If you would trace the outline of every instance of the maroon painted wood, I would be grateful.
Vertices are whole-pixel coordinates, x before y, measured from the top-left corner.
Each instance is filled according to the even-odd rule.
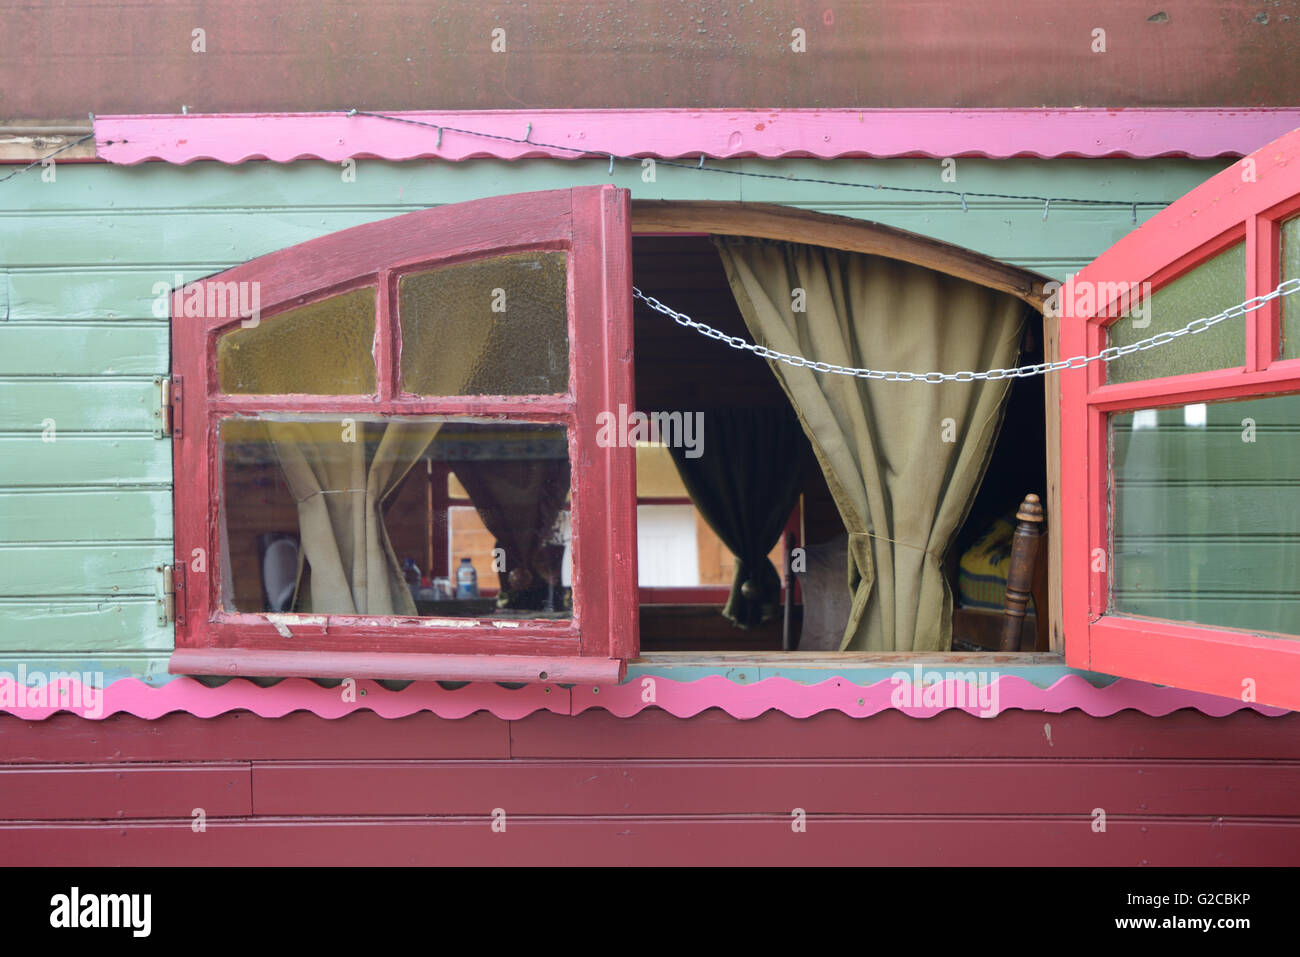
[[[602,186],[497,197],[431,209],[338,232],[237,266],[200,284],[259,283],[262,318],[357,287],[377,290],[375,344],[377,396],[365,397],[222,395],[216,381],[216,338],[242,321],[239,315],[185,317],[185,290],[173,297],[173,367],[186,395],[175,437],[176,562],[190,568],[170,669],[175,673],[536,681],[563,671],[577,681],[616,681],[638,646],[636,605],[619,599],[636,589],[634,449],[597,447],[598,413],[633,403],[628,191]],[[220,554],[218,419],[224,415],[271,412],[310,414],[442,414],[563,424],[568,428],[573,475],[574,618],[570,621],[522,622],[507,628],[486,621],[455,628],[432,620],[355,616],[301,616],[273,624],[265,615],[227,612],[220,607]],[[564,396],[417,397],[402,392],[397,377],[401,348],[395,285],[404,272],[536,248],[565,250],[569,256],[570,387]],[[304,667],[303,652],[318,652],[318,659]],[[192,559],[205,554],[202,570]]]
[[[1271,718],[1247,711],[1216,719],[1188,710],[1157,718],[1129,711],[1101,720],[1076,711],[1060,714],[1012,712],[987,720],[952,711],[924,721],[891,712],[860,720],[830,712],[800,721],[775,712],[744,722],[713,711],[685,720],[654,709],[622,720],[596,710],[572,717],[540,713],[511,723],[484,714],[453,722],[425,714],[390,721],[364,712],[331,721],[300,713],[273,720],[237,712],[208,720],[178,713],[152,722],[121,714],[95,723],[65,714],[37,723],[0,716],[0,844],[6,864],[322,864],[878,864],[1287,865],[1300,858],[1300,715]],[[201,805],[209,814],[207,831],[192,830],[192,810]],[[790,828],[795,807],[807,813],[806,833]],[[1092,831],[1092,811],[1106,809],[1106,832]],[[506,813],[505,833],[491,830],[494,807]]]
[[[1258,866],[1291,864],[1300,857],[1300,826],[1294,821],[1108,816],[1105,834],[1091,832],[1089,816],[1043,817],[975,815],[960,817],[808,814],[806,833],[793,832],[792,816],[651,818],[642,817],[548,818],[506,815],[506,831],[492,831],[491,807],[475,817],[220,821],[196,834],[187,819],[145,823],[78,824],[59,827],[0,824],[0,841],[11,864],[155,866],[215,866],[261,864],[276,866],[431,866],[457,864],[476,866],[552,866],[561,863],[608,866],[734,865],[1129,866]]]
[[[520,814],[603,816],[626,814],[721,815],[780,813],[799,806],[818,813],[1066,815],[1088,813],[1101,800],[1108,814],[1293,816],[1300,813],[1300,765],[1265,761],[959,759],[955,760],[844,759],[812,761],[792,758],[737,761],[720,759],[556,761],[542,760],[366,763],[363,774],[354,762],[295,762],[258,764],[254,771],[255,813],[274,816],[474,815],[487,804],[502,805]]]
[[[247,764],[188,764],[177,766],[45,766],[38,768],[0,768],[0,820],[42,820],[104,818],[170,818],[191,816],[194,808],[201,808],[207,817],[249,816],[252,812],[251,771]]]

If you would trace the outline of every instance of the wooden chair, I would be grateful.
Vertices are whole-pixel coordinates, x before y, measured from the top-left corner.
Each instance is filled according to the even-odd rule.
[[[1038,495],[1030,493],[1024,499],[1016,515],[1018,523],[1014,532],[1003,609],[999,611],[971,608],[955,608],[953,616],[954,650],[1027,651],[1046,651],[1050,649],[1050,636],[1048,632],[1046,557],[1043,508]],[[1036,613],[1028,620],[1032,628],[1027,627],[1027,608],[1032,596]]]

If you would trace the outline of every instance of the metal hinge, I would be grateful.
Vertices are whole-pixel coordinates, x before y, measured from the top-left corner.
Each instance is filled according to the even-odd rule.
[[[157,600],[158,608],[158,625],[165,625],[172,623],[182,626],[185,622],[185,566],[181,564],[158,566],[156,570],[160,577],[160,592]]]
[[[182,436],[182,393],[180,377],[169,378],[158,376],[153,380],[158,391],[156,408],[154,413],[155,419],[154,437],[159,439],[169,435],[176,439]]]

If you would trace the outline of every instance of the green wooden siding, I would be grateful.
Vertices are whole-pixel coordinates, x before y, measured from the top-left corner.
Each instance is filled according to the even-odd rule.
[[[358,161],[355,182],[343,182],[339,165],[320,163],[220,165],[201,161],[182,168],[151,163],[129,168],[61,163],[54,183],[43,182],[38,169],[0,184],[0,669],[71,667],[163,680],[173,631],[157,622],[155,566],[171,554],[171,442],[153,437],[154,377],[169,373],[168,321],[156,315],[157,284],[199,278],[257,256],[344,228],[436,205],[488,196],[613,181],[639,198],[704,199],[777,203],[872,220],[941,239],[1059,278],[1079,268],[1133,228],[1130,209],[1054,206],[1044,222],[1041,204],[1028,201],[969,199],[967,213],[947,197],[756,179],[658,166],[656,183],[643,183],[639,164],[620,164],[609,177],[606,162],[498,161],[389,163]],[[787,175],[932,188],[1129,200],[1174,200],[1221,169],[1227,161],[958,160],[956,183],[942,181],[939,161],[734,161],[710,165]]]
[[[1292,395],[1190,406],[1130,413],[1112,416],[1112,465],[1114,472],[1114,570],[1110,608],[1117,612],[1293,635],[1300,632],[1300,552],[1300,396]]]

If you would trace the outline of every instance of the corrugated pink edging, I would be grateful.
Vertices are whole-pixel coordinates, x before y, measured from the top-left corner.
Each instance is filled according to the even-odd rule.
[[[272,718],[303,710],[331,719],[364,709],[392,719],[428,710],[444,718],[460,718],[484,709],[503,719],[519,719],[540,710],[569,715],[600,707],[619,717],[628,717],[648,708],[659,708],[684,719],[713,707],[745,720],[775,709],[797,719],[832,710],[863,718],[892,708],[914,717],[930,717],[952,708],[985,718],[1009,709],[1058,713],[1077,708],[1099,718],[1130,708],[1155,717],[1188,707],[1216,717],[1247,708],[1275,717],[1286,710],[1124,679],[1099,688],[1072,674],[1043,689],[1017,676],[1003,676],[992,682],[986,704],[996,703],[996,709],[981,706],[971,686],[951,679],[923,693],[939,697],[922,699],[922,690],[886,679],[866,687],[835,678],[808,686],[778,676],[750,684],[738,684],[718,675],[681,683],[667,678],[642,676],[620,686],[562,688],[555,685],[532,685],[512,690],[493,683],[474,683],[452,691],[431,682],[417,682],[400,691],[390,691],[370,680],[358,680],[354,689],[326,688],[304,679],[288,679],[268,688],[237,678],[215,688],[182,676],[156,688],[133,678],[117,680],[102,691],[102,699],[91,696],[75,679],[64,679],[55,686],[66,705],[51,705],[48,700],[20,701],[18,684],[11,677],[0,677],[0,710],[28,720],[41,720],[59,711],[70,711],[95,720],[122,712],[151,720],[176,711],[207,718],[241,709]]]
[[[484,134],[530,140],[526,145],[444,130],[440,144],[433,129],[348,113],[102,116],[93,120],[98,156],[109,162],[129,165],[155,159],[179,165],[205,159],[234,164],[256,159],[284,162],[311,158],[336,162],[351,158],[468,160],[474,158],[579,158],[573,150],[659,158],[699,157],[877,157],[1177,157],[1210,158],[1245,155],[1300,125],[1300,109],[1086,110],[907,110],[571,110],[410,112],[391,115]]]

